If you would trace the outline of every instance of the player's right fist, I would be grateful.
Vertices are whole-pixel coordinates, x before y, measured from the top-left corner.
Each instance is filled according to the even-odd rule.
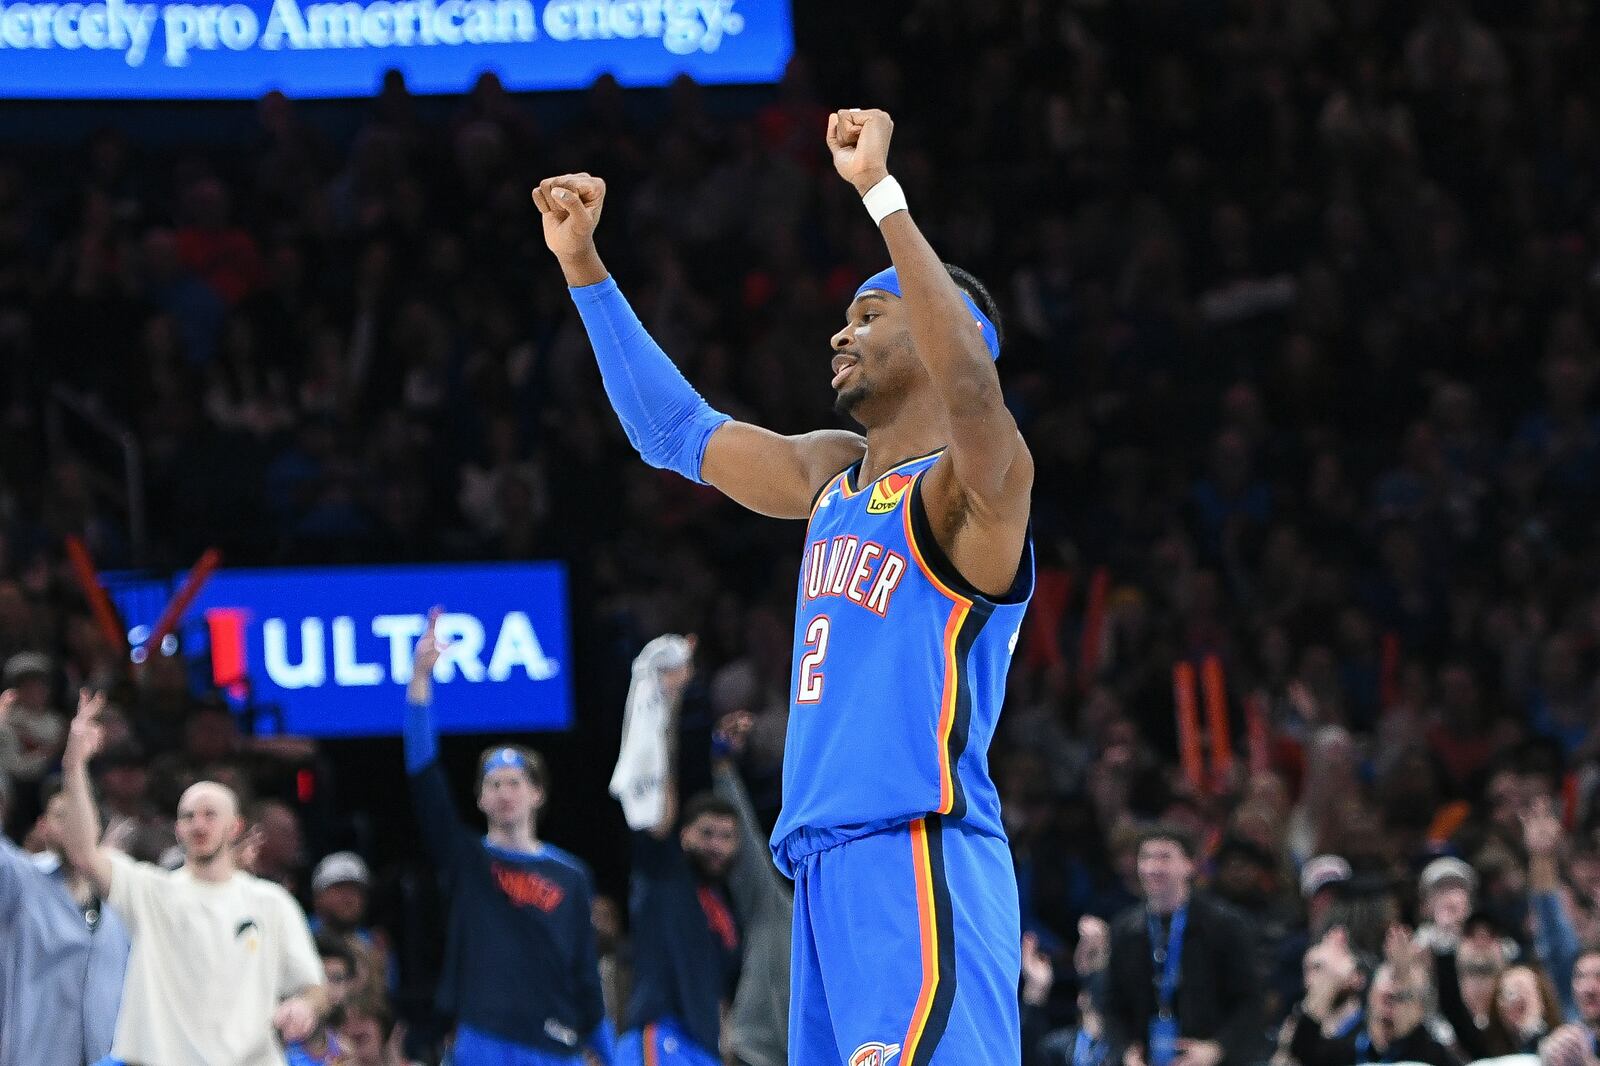
[[[542,216],[543,230],[547,245],[559,258],[584,254],[592,249],[594,232],[602,211],[606,188],[603,180],[585,173],[578,173],[544,179],[532,192],[532,197]]]

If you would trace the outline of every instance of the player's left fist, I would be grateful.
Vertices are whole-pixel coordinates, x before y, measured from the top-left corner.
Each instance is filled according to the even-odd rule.
[[[887,158],[894,124],[887,112],[875,109],[842,109],[830,115],[826,138],[837,172],[863,195],[888,175]]]

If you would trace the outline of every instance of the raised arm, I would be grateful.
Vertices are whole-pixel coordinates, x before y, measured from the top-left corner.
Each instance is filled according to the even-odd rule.
[[[940,400],[947,431],[947,454],[926,476],[922,491],[936,535],[958,569],[984,591],[1004,592],[1012,579],[1026,530],[1033,477],[1033,460],[1005,403],[995,365],[989,338],[962,292],[913,219],[886,164],[894,123],[884,111],[847,109],[830,116],[826,140],[838,172],[870,203],[893,262],[915,349]]]
[[[741,838],[740,849],[728,875],[728,886],[743,920],[757,911],[764,899],[777,895],[785,895],[787,883],[775,867],[756,813],[735,762],[745,748],[754,719],[748,711],[735,711],[724,717],[718,724],[713,743],[713,786],[715,794],[735,808]]]
[[[557,257],[594,349],[606,392],[630,441],[646,463],[713,486],[748,509],[777,518],[807,518],[817,491],[834,475],[864,454],[864,441],[857,435],[835,429],[788,437],[735,420],[707,405],[646,330],[601,261],[593,239],[607,192],[603,181],[585,173],[544,179],[532,196],[542,215],[545,242]]]
[[[672,837],[677,827],[679,813],[678,752],[681,708],[684,692],[694,672],[692,658],[696,637],[690,636],[686,638],[689,658],[680,665],[669,665],[657,672],[657,683],[666,707],[666,726],[664,735],[665,755],[665,768],[663,780],[664,801],[661,816],[656,825],[649,830],[650,835],[661,841]]]
[[[1561,822],[1548,798],[1541,798],[1532,809],[1521,816],[1525,847],[1529,856],[1528,890],[1535,954],[1554,981],[1565,1017],[1577,1017],[1577,1009],[1572,987],[1572,975],[1580,950],[1579,939],[1562,898],[1559,868],[1563,831]]]
[[[100,845],[100,824],[88,772],[88,762],[99,752],[103,739],[103,727],[100,719],[105,703],[105,694],[83,689],[80,694],[78,711],[72,722],[63,758],[63,794],[65,798],[65,819],[63,846],[72,865],[87,876],[101,898],[110,897],[113,863],[107,852]]]
[[[437,636],[437,622],[444,609],[436,606],[430,611],[427,626],[414,651],[413,676],[408,686],[403,738],[405,761],[415,811],[424,844],[435,860],[445,867],[446,878],[452,877],[453,862],[460,852],[475,846],[474,838],[459,819],[444,773],[438,762],[438,735],[432,709],[433,669],[439,658],[443,644]]]

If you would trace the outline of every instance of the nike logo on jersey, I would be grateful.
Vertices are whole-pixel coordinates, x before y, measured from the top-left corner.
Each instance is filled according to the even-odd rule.
[[[908,568],[905,558],[873,541],[861,542],[856,536],[843,535],[813,542],[807,550],[803,572],[804,603],[828,597],[842,597],[883,617],[887,615],[893,595]]]

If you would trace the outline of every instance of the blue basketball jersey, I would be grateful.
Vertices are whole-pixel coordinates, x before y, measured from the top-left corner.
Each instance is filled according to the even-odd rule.
[[[824,486],[813,507],[799,579],[790,711],[783,774],[783,807],[771,841],[780,866],[788,870],[795,854],[811,850],[798,837],[839,840],[933,814],[983,833],[1003,836],[998,794],[988,771],[987,754],[1003,701],[1007,671],[1033,585],[1034,562],[1030,535],[1025,544],[1016,581],[1006,597],[992,601],[963,581],[932,536],[920,493],[922,477],[943,452],[902,462],[870,485],[856,486],[859,462]]]

